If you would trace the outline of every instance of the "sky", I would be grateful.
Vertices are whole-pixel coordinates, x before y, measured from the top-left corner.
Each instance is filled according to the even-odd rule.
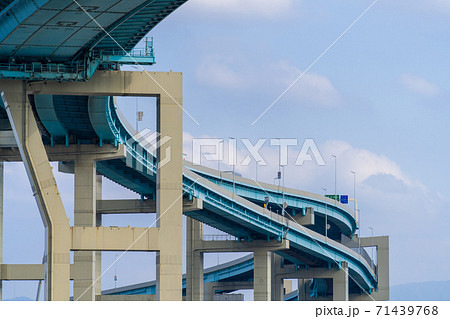
[[[149,35],[153,37],[157,63],[146,70],[183,72],[184,150],[188,159],[192,159],[192,140],[198,138],[219,138],[227,147],[230,137],[236,138],[239,156],[236,171],[253,179],[258,168],[258,180],[273,183],[278,170],[279,148],[270,144],[270,139],[289,138],[299,142],[290,148],[284,179],[286,186],[322,194],[323,190],[334,191],[335,173],[337,193],[353,197],[354,185],[361,216],[361,235],[369,237],[371,226],[375,235],[388,235],[390,239],[390,285],[414,282],[450,280],[448,265],[450,261],[450,219],[447,209],[450,203],[450,180],[447,165],[450,156],[448,124],[450,120],[448,70],[450,66],[449,52],[450,2],[442,0],[352,1],[270,0],[190,0],[158,25]],[[42,224],[21,163],[7,163],[5,174],[5,263],[41,262],[44,242]],[[119,286],[154,279],[154,254],[130,253],[109,270],[102,283],[104,289],[114,287],[112,270],[119,273]],[[155,100],[142,98],[119,99],[119,107],[133,124],[136,104],[145,113],[139,128],[155,128]],[[54,170],[68,216],[73,216],[73,176],[60,173]],[[294,163],[306,138],[313,140],[326,164],[322,167],[313,160],[300,165]],[[256,167],[253,159],[247,167],[239,164],[249,154],[241,139],[248,139],[254,146],[261,138],[266,140],[259,152],[268,165]],[[5,297],[24,296],[34,298],[36,283],[4,283]],[[104,220],[106,225],[142,226],[153,222],[152,216],[139,216],[131,220]],[[104,180],[104,198],[131,197],[136,196]],[[225,162],[203,160],[203,164],[225,170],[231,169]],[[229,260],[230,256],[211,254],[205,265]],[[103,262],[104,271],[112,263],[115,253],[106,253]],[[18,253],[19,240],[26,253]]]

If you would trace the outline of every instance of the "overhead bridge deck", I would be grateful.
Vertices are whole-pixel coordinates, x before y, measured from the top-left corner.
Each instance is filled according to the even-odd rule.
[[[187,0],[104,0],[100,1],[38,0],[0,1],[0,78],[6,88],[12,80],[22,86],[49,86],[69,82],[89,85],[97,75],[108,77],[111,72],[120,73],[120,64],[154,64],[155,60],[151,38],[140,51],[134,48],[155,26],[183,4]],[[280,187],[224,173],[183,161],[182,194],[187,199],[197,198],[203,202],[203,210],[185,210],[185,215],[234,236],[238,242],[278,242],[289,243],[287,249],[277,251],[287,264],[304,269],[319,267],[330,269],[348,265],[350,293],[372,292],[378,288],[377,270],[366,255],[355,249],[353,239],[357,226],[355,214],[346,206],[320,195],[288,188],[282,193]],[[149,148],[145,139],[130,128],[118,109],[113,94],[84,94],[77,92],[34,94],[31,89],[24,98],[28,100],[47,151],[57,147],[74,145],[119,146],[124,145],[126,157],[96,161],[96,172],[148,199],[157,199],[157,155],[154,148]],[[3,142],[10,136],[12,116],[0,108],[0,131]],[[1,150],[5,160],[23,157],[12,150]],[[280,212],[283,198],[287,205],[285,217]],[[325,237],[325,215],[331,227]],[[263,207],[268,196],[268,207]],[[4,95],[3,106],[7,109]],[[61,163],[63,167],[72,163]],[[13,145],[5,144],[9,149]],[[303,217],[312,217],[306,221]]]
[[[313,230],[302,226],[289,218],[268,210],[257,204],[269,193],[275,203],[279,203],[281,192],[275,185],[259,184],[244,178],[236,178],[237,188],[233,195],[229,178],[218,178],[218,174],[212,170],[185,162],[183,173],[183,190],[186,197],[195,197],[203,200],[203,210],[187,212],[187,215],[234,236],[240,240],[290,240],[290,253],[280,253],[294,264],[310,266],[320,264],[338,267],[340,263],[347,261],[350,275],[362,289],[369,291],[377,287],[376,275],[369,262],[352,249]],[[97,169],[103,175],[127,188],[140,194],[144,197],[153,198],[156,187],[156,157],[146,148],[135,134],[129,130],[112,97],[49,96],[37,95],[31,98],[44,130],[44,139],[47,144],[70,141],[70,143],[125,144],[127,153],[127,158],[98,162]],[[294,190],[287,190],[285,195],[290,209],[297,209],[300,213],[304,207],[314,207],[317,212],[323,215],[327,202],[327,213],[331,223],[344,235],[352,235],[357,227],[354,215],[349,209],[323,196]],[[296,255],[303,256],[299,260]],[[305,256],[309,263],[305,264]]]

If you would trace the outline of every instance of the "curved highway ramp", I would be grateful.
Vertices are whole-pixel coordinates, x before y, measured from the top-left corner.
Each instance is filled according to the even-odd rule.
[[[152,38],[147,39],[143,49],[134,48],[156,25],[186,1],[140,0],[72,1],[60,0],[20,1],[0,2],[0,89],[2,93],[0,116],[0,156],[3,161],[23,161],[46,229],[46,247],[45,268],[41,265],[2,265],[2,280],[45,280],[45,295],[48,300],[69,300],[69,280],[74,280],[74,300],[101,300],[100,279],[100,251],[157,251],[157,281],[106,293],[125,296],[152,295],[148,300],[190,300],[218,299],[213,295],[252,288],[256,300],[274,300],[295,299],[283,290],[285,279],[298,279],[299,287],[296,299],[303,300],[385,300],[389,298],[388,237],[356,238],[357,222],[355,214],[345,205],[320,195],[259,182],[197,165],[182,160],[182,74],[175,72],[120,72],[121,64],[155,64]],[[118,111],[114,96],[156,96],[158,134],[150,138],[132,130]],[[69,223],[48,161],[58,161],[60,170],[75,175],[75,219],[73,225]],[[101,214],[157,213],[156,227],[116,228],[101,226]],[[102,200],[99,174],[140,195],[141,200]],[[203,254],[209,252],[250,252],[254,255],[211,269],[203,270]],[[205,240],[202,224],[207,224],[232,236],[232,240]],[[186,275],[182,280],[182,212],[187,216],[187,238]],[[374,244],[378,249],[376,266],[362,247]],[[70,251],[74,251],[74,264],[70,265]]]

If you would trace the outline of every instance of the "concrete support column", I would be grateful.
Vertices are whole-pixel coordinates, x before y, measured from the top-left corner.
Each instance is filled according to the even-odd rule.
[[[4,162],[0,160],[0,268],[3,261],[3,205],[4,175]],[[0,278],[0,302],[2,299],[2,281]]]
[[[186,301],[203,301],[204,297],[204,258],[203,253],[197,250],[198,245],[203,239],[203,224],[197,220],[187,217],[186,222],[187,220],[186,259]]]
[[[102,263],[101,264],[102,257],[102,252],[100,251],[96,251],[95,254],[95,276],[96,280],[95,285],[95,295],[97,296],[101,295],[101,285]],[[102,198],[102,186],[103,176],[98,174],[96,176],[96,200],[101,200]],[[101,228],[102,224],[102,215],[96,213],[96,226]]]
[[[71,242],[69,222],[53,174],[30,103],[27,96],[27,81],[3,80],[0,83],[0,89],[3,90],[0,104],[7,112],[22,159],[44,224],[46,237],[46,253],[47,259],[45,265],[45,299],[50,300],[69,300],[70,294],[70,250]]]
[[[341,262],[341,269],[337,270],[334,274],[332,278],[333,278],[333,301],[348,301],[349,299],[348,284],[349,286],[348,275],[348,264],[345,262]]]
[[[220,284],[217,282],[209,282],[204,284],[204,292],[203,301],[213,301],[215,292],[213,288],[215,287],[213,286],[217,286]]]
[[[272,263],[271,274],[272,272],[271,278],[272,282],[271,283],[271,300],[274,301],[282,301],[284,298],[284,280],[281,276],[275,275],[279,273],[280,273],[281,265],[282,261],[282,257],[275,253],[272,253]]]
[[[307,291],[309,280],[307,279],[298,279],[298,301],[306,301]]]
[[[96,173],[96,165],[93,159],[88,157],[77,156],[75,163],[74,177],[75,183],[74,191],[75,195],[74,208],[74,226],[85,226],[89,227],[96,226],[96,215],[95,211],[96,199],[96,182],[97,178]],[[88,251],[74,251],[74,301],[95,301],[95,291],[96,267],[95,262],[96,252]]]
[[[379,237],[375,237],[374,239],[376,243],[377,251],[377,266],[378,284],[378,288],[374,294],[374,299],[378,301],[389,300],[389,240],[389,236],[383,236]]]
[[[361,247],[371,247],[373,243],[377,250],[377,269],[376,269],[378,277],[378,288],[370,294],[365,293],[352,295],[351,298],[352,301],[374,301],[372,300],[380,301],[384,301],[389,300],[390,296],[389,289],[389,236],[378,236],[374,237],[367,237],[361,238]]]
[[[183,209],[182,188],[182,93],[181,74],[171,84],[170,91],[172,96],[162,95],[157,98],[157,131],[160,135],[158,139],[157,158],[158,162],[157,173],[157,225],[160,229],[159,236],[160,249],[156,256],[156,284],[157,300],[167,300],[182,301],[182,295],[182,213]]]
[[[256,249],[254,252],[254,301],[271,301],[271,263],[272,265],[271,257],[271,253],[266,249]]]

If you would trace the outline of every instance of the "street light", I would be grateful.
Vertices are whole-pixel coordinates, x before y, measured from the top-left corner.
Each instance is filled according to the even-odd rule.
[[[354,176],[354,193],[353,197],[354,205],[354,211],[356,215],[357,213],[358,223],[358,241],[360,245],[360,243],[361,232],[360,221],[360,214],[358,210],[357,209],[356,191],[356,173],[355,171],[351,171],[351,172]]]
[[[233,157],[232,161],[233,171],[233,199],[234,201],[235,187],[235,172],[236,150],[236,139],[232,137],[229,137],[230,140],[233,140],[234,147],[233,150]]]
[[[336,162],[337,164],[337,159],[336,155],[332,155],[330,156],[334,157],[335,161],[335,174],[334,187],[335,185],[334,190],[334,194],[335,204],[336,206],[337,194],[337,186],[336,188],[337,182],[337,167]]]
[[[279,157],[279,167],[278,172],[281,172],[281,142],[280,138],[277,138],[277,140],[278,140],[280,144]],[[278,191],[279,193],[279,189],[281,185],[280,186],[281,182],[281,180],[279,177],[278,187]]]
[[[354,196],[353,194],[354,202],[354,210],[356,214],[356,172],[354,171],[350,171],[354,176]]]
[[[358,241],[359,253],[361,256],[361,227],[360,222],[359,220],[358,236]],[[360,211],[358,208],[357,211],[358,216],[360,216]]]
[[[372,254],[371,261],[372,267],[373,269],[374,261],[374,252],[373,247],[374,249],[373,242],[373,229],[372,227],[368,227],[371,231],[371,256]]]
[[[325,236],[327,239],[327,224],[328,226],[327,221],[327,201],[325,201]],[[325,195],[327,194],[327,190],[326,188],[322,188],[322,191],[323,189]]]
[[[282,207],[282,215],[284,218],[285,214],[285,174],[284,169],[285,165],[283,165],[282,168],[283,168],[282,173],[283,184],[282,189],[282,202],[283,200]]]
[[[233,198],[234,200],[235,188],[235,165],[233,161]]]
[[[218,162],[218,166],[219,182],[220,180],[219,184],[222,185],[222,173],[220,169],[220,162],[223,158],[223,151],[222,153],[223,148],[219,145],[224,142],[223,141],[222,139],[219,143],[218,149],[217,152]]]

